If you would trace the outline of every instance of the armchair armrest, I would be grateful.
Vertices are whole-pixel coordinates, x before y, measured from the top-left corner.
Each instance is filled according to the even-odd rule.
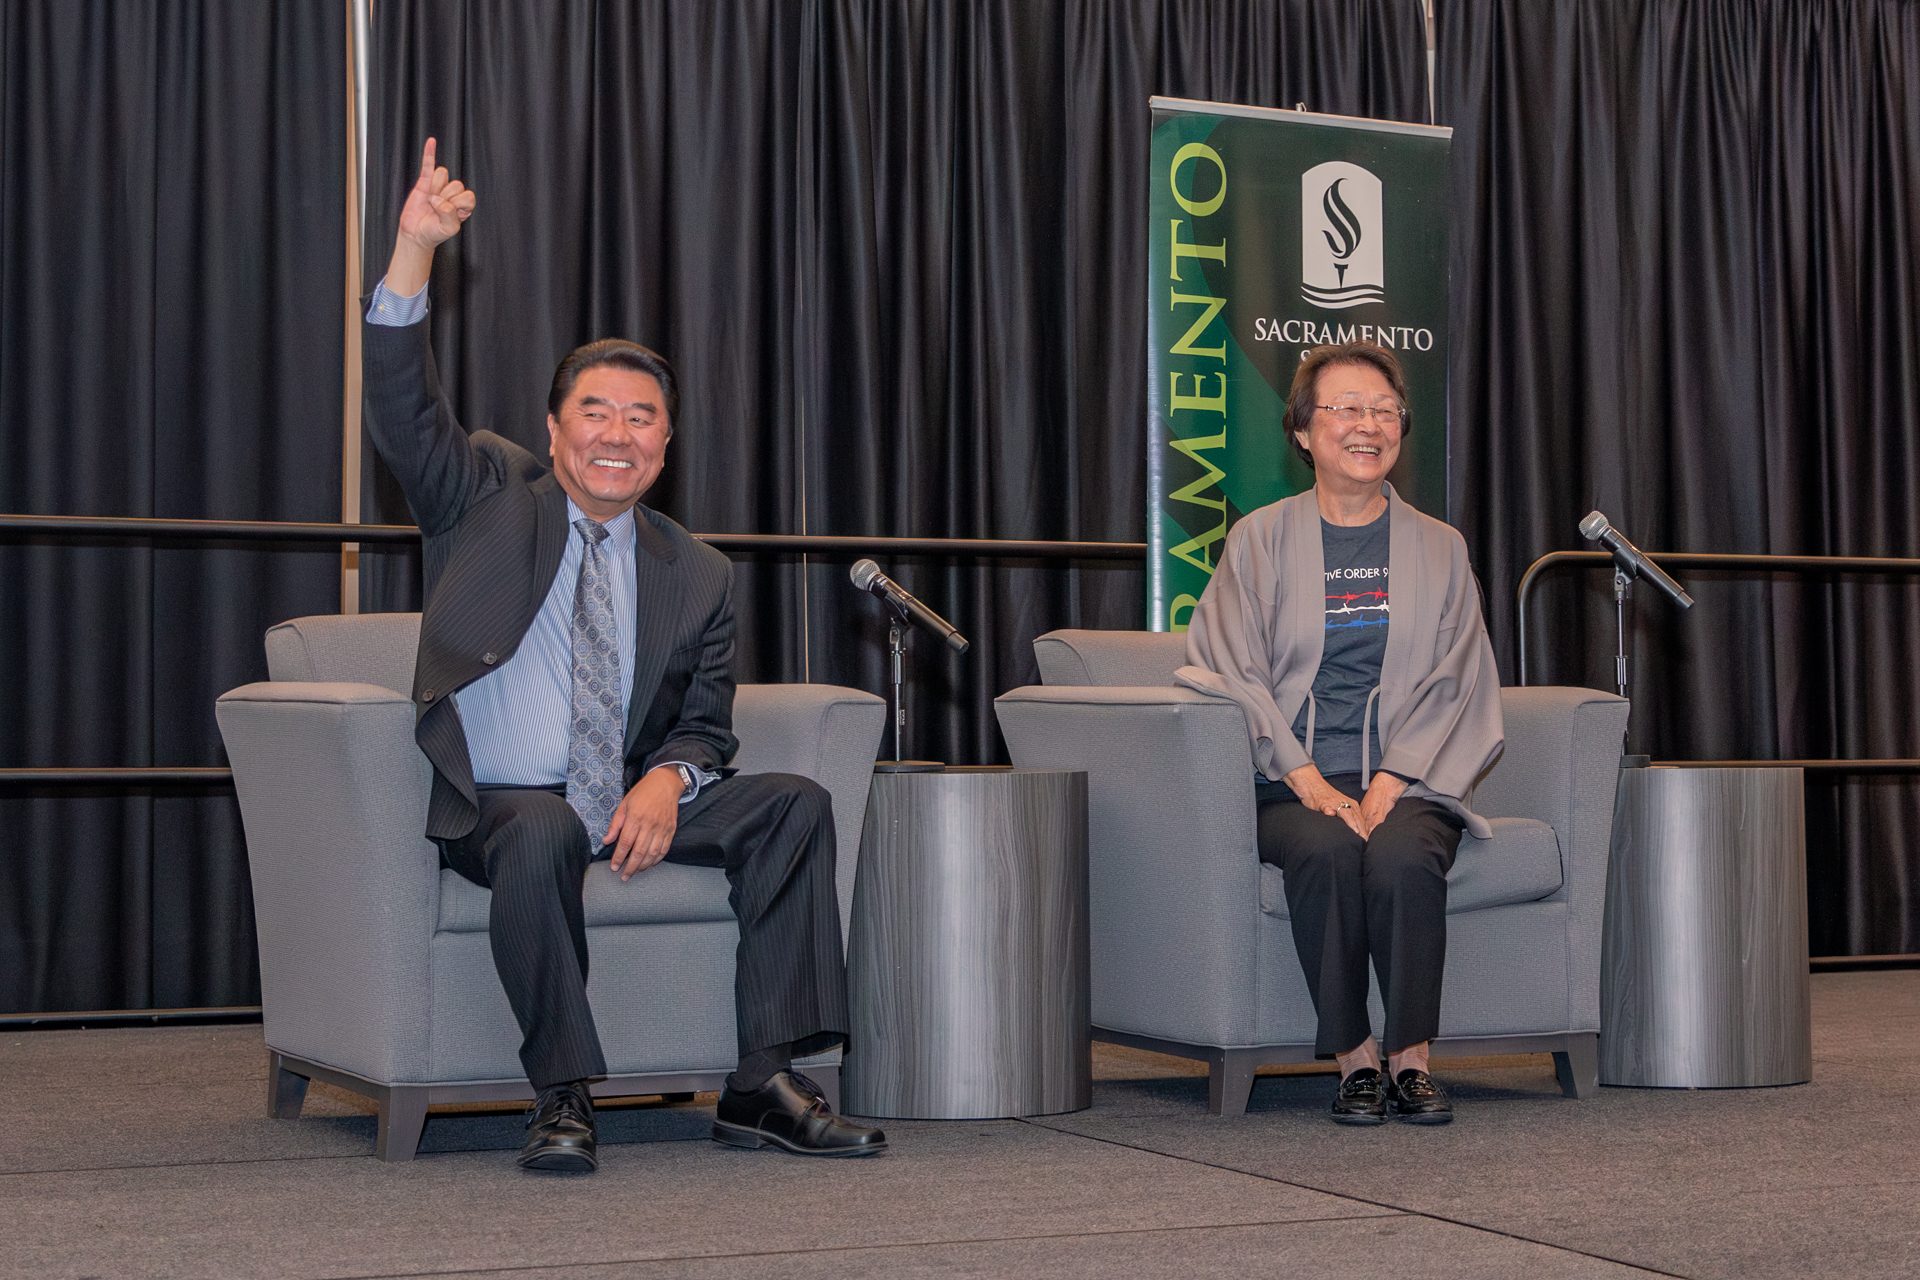
[[[430,992],[429,948],[438,913],[439,853],[424,833],[432,767],[413,742],[414,708],[406,695],[365,683],[274,682],[246,685],[220,697],[215,713],[232,766],[246,835],[259,943],[266,1038],[272,1047],[382,1080],[420,1079],[427,1066]]]
[[[1569,903],[1569,942],[1574,973],[1593,977],[1573,984],[1573,1015],[1575,1027],[1599,1027],[1598,980],[1601,930],[1619,765],[1630,704],[1616,695],[1583,687],[1504,687],[1502,697],[1507,742],[1502,758],[1476,788],[1472,806],[1485,816],[1536,818],[1553,826],[1560,846],[1565,877],[1561,896]]]
[[[781,772],[803,775],[822,785],[832,796],[836,833],[836,890],[840,906],[843,940],[848,937],[853,890],[873,767],[885,727],[888,706],[884,700],[865,691],[825,684],[750,684],[737,687],[733,712],[734,730],[742,745],[733,763],[744,772]]]
[[[1029,686],[996,698],[996,713],[1016,766],[1084,770],[1089,776],[1090,922],[1093,1021],[1100,1026],[1201,1043],[1248,1043],[1259,1010],[1256,995],[1258,864],[1254,833],[1255,803],[1244,716],[1236,704],[1177,687]]]

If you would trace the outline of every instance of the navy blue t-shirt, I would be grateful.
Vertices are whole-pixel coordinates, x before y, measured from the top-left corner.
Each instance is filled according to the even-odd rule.
[[[1380,683],[1389,621],[1390,513],[1385,513],[1365,526],[1345,527],[1322,521],[1326,600],[1326,626],[1323,656],[1312,685],[1315,725],[1310,754],[1323,776],[1361,772],[1361,736],[1370,696]],[[1368,771],[1377,770],[1381,758],[1377,701],[1368,731]],[[1303,703],[1293,727],[1297,739],[1305,745],[1309,704]]]

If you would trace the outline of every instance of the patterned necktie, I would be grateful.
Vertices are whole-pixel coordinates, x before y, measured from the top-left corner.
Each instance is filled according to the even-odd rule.
[[[608,560],[601,545],[608,535],[606,527],[584,517],[574,523],[586,542],[575,594],[572,625],[572,700],[566,799],[581,818],[595,847],[603,841],[612,816],[623,795],[624,724],[621,715],[621,682]]]

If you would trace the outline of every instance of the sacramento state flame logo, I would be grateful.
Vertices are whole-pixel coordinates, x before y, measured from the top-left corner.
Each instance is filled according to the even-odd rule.
[[[1301,178],[1302,222],[1302,298],[1322,309],[1340,309],[1386,301],[1383,260],[1382,184],[1377,176],[1356,164],[1332,160],[1306,171]]]

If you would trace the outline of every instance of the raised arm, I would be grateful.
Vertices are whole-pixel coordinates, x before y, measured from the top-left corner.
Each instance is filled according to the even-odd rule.
[[[367,427],[380,454],[396,477],[422,530],[431,536],[455,524],[477,491],[480,470],[470,442],[439,387],[424,317],[424,297],[415,309],[399,305],[423,293],[430,275],[434,249],[457,233],[476,206],[475,195],[436,164],[436,142],[430,138],[425,142],[419,174],[403,206],[390,268],[363,330],[363,379]]]

